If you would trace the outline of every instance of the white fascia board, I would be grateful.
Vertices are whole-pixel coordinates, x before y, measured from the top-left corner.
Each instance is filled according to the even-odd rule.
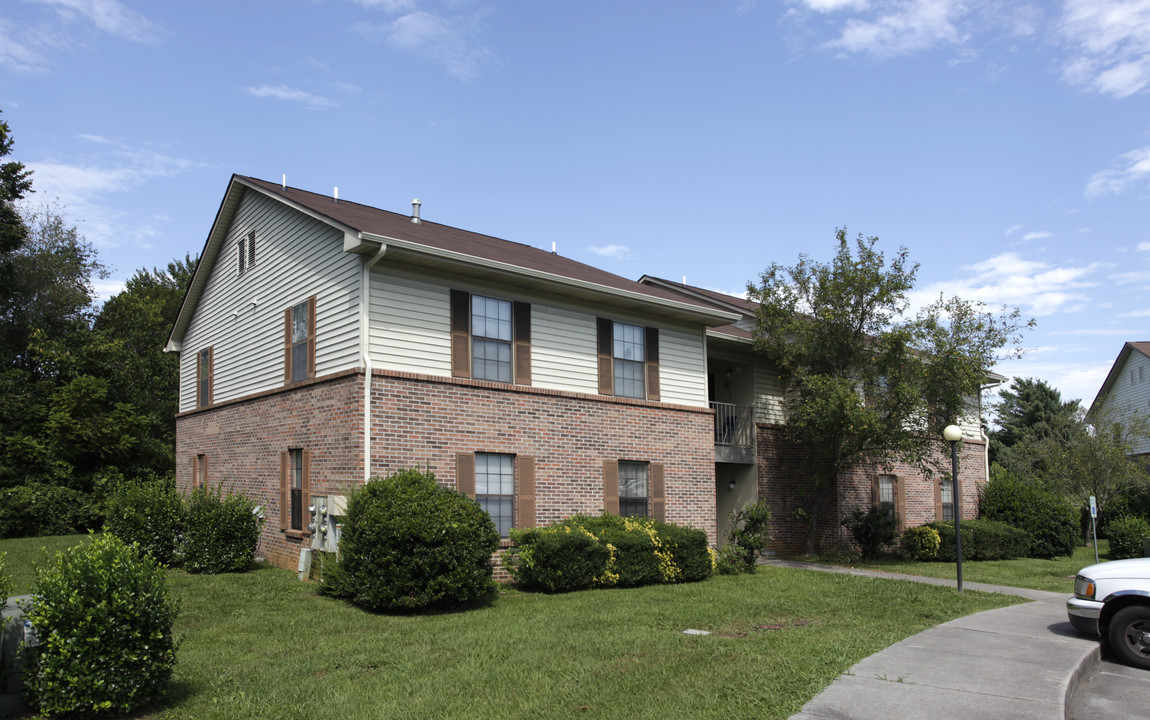
[[[707,324],[729,324],[739,319],[739,315],[718,310],[711,310],[689,303],[684,303],[576,279],[457,252],[370,233],[359,233],[360,238],[421,254],[439,257],[461,263],[478,266],[535,279],[546,282],[598,293],[645,304],[666,308],[697,317]]]

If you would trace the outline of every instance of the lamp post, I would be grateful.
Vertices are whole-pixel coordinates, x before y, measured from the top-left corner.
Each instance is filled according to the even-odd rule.
[[[955,512],[955,541],[957,572],[957,592],[962,594],[963,586],[961,537],[960,529],[961,511],[961,498],[958,471],[957,442],[962,439],[962,430],[957,426],[952,424],[943,429],[943,438],[951,445],[952,473],[952,489],[953,493],[952,502]]]

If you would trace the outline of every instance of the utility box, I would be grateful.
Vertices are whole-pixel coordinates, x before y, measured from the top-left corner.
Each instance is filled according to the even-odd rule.
[[[331,553],[338,553],[339,536],[342,528],[342,518],[346,514],[347,498],[343,495],[319,496],[313,495],[311,499],[312,550]]]

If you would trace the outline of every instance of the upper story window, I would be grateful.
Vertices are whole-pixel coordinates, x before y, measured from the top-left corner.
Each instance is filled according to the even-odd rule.
[[[212,404],[213,378],[213,348],[209,347],[200,351],[197,356],[197,388],[196,393],[197,407],[205,407]]]
[[[633,516],[638,517],[648,517],[649,486],[648,481],[648,464],[643,462],[620,461],[618,465],[619,483],[619,515],[623,517]]]
[[[659,381],[659,332],[657,328],[639,326],[598,317],[597,322],[598,367],[599,394],[611,395],[656,401],[660,400]]]
[[[238,263],[238,274],[242,276],[248,268],[254,267],[256,263],[256,231],[252,231],[240,239],[237,247]]]
[[[285,310],[285,353],[284,360],[285,384],[295,383],[315,376],[316,323],[316,298],[313,296]]]
[[[531,385],[531,304],[524,302],[503,300],[474,294],[461,290],[450,290],[451,353],[452,377],[468,378],[524,385]]]
[[[512,379],[512,302],[476,295],[471,298],[472,311],[471,316],[472,342],[472,377],[477,379],[511,383]]]

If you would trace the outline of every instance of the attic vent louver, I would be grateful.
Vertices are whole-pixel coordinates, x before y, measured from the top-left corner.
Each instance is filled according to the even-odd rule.
[[[420,213],[421,201],[417,198],[412,200],[412,213],[411,222],[414,224],[421,224]]]

